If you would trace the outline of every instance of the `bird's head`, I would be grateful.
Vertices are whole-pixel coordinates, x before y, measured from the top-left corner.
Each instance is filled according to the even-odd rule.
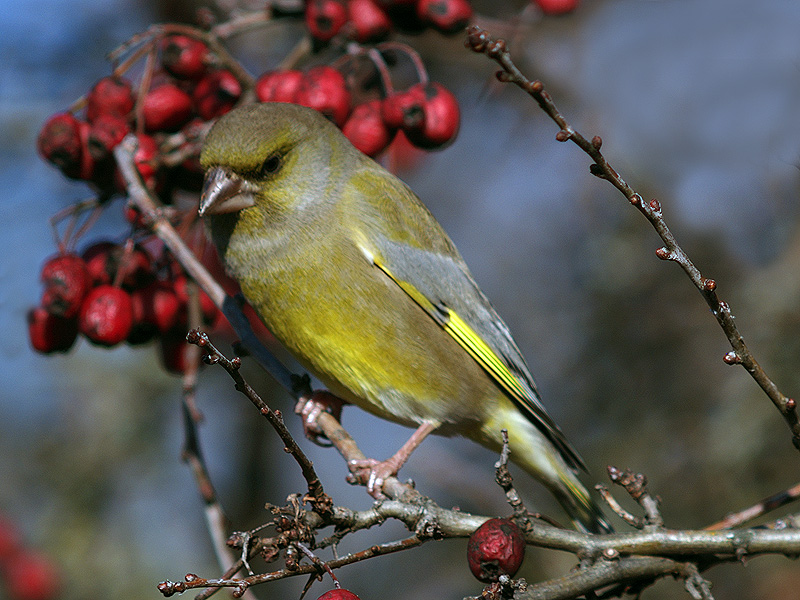
[[[353,150],[339,130],[317,111],[296,105],[284,103],[262,103],[240,107],[221,117],[210,130],[202,149],[200,161],[206,173],[199,209],[200,216],[234,213],[253,207],[259,207],[269,212],[295,208],[301,203],[320,196],[320,187],[324,186],[331,166],[331,156],[350,155]]]

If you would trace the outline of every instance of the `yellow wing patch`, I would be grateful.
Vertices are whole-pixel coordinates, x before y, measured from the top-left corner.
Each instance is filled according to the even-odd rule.
[[[373,264],[381,270],[400,287],[444,329],[490,376],[510,396],[525,405],[530,407],[536,403],[530,391],[518,380],[500,358],[483,340],[477,332],[471,327],[457,314],[445,306],[439,306],[435,305],[413,285],[396,277],[382,264],[373,258]]]

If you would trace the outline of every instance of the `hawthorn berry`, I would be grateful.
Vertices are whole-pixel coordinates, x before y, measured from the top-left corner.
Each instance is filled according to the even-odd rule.
[[[476,578],[483,582],[493,582],[498,580],[501,575],[507,575],[511,577],[517,572],[524,558],[525,550],[525,541],[521,529],[510,519],[493,518],[488,520],[472,533],[469,539],[467,549],[467,556],[469,567]]]
[[[92,181],[95,175],[95,168],[97,163],[92,155],[90,148],[90,133],[91,127],[89,123],[85,121],[78,121],[78,131],[81,144],[81,161],[78,178],[87,181]]]
[[[108,285],[102,285],[92,289],[83,302],[79,319],[79,329],[93,344],[109,347],[114,346],[124,341],[130,332],[133,324],[133,311],[130,295],[122,289]]]
[[[188,122],[192,114],[193,105],[191,97],[179,87],[170,83],[165,83],[151,89],[144,97],[142,109],[145,130],[149,132],[161,131],[173,132],[179,129]]]
[[[186,352],[188,348],[188,344],[185,330],[176,328],[165,334],[159,336],[159,354],[162,365],[167,372],[178,375],[182,375],[186,371],[187,363]]]
[[[50,600],[58,597],[60,585],[57,569],[50,559],[38,553],[29,550],[25,550],[11,557],[2,567],[2,571],[6,584],[9,600]]]
[[[579,0],[533,0],[533,3],[537,5],[544,14],[551,15],[558,15],[570,13],[576,9],[579,3]]]
[[[148,285],[132,292],[131,297],[134,325],[142,324],[154,326],[158,332],[165,333],[171,330],[184,316],[182,312],[185,308],[171,284],[164,281],[154,281]]]
[[[154,138],[149,135],[142,133],[136,134],[137,142],[137,146],[134,155],[134,163],[138,171],[145,186],[151,189],[156,189],[159,184],[160,167],[159,158],[159,148],[157,143]],[[115,174],[115,183],[118,189],[125,190],[125,183],[120,172],[118,170]]]
[[[78,334],[78,321],[74,318],[66,318],[52,314],[43,307],[35,307],[28,312],[27,318],[29,338],[33,349],[40,353],[47,354],[58,352],[66,352],[73,346]]]
[[[110,114],[122,117],[127,117],[134,107],[134,97],[131,84],[128,80],[121,77],[108,76],[101,79],[93,86],[87,97],[86,118],[91,122],[101,114]]]
[[[446,34],[452,34],[463,30],[468,24],[472,17],[472,8],[468,0],[419,0],[416,6],[417,14],[421,21]]]
[[[255,88],[256,94],[260,102],[284,102],[291,103],[296,101],[298,91],[303,83],[304,75],[301,71],[290,69],[283,69],[265,73],[256,81]]]
[[[350,93],[347,88],[344,76],[335,68],[325,65],[314,67],[308,71],[297,94],[296,103],[317,110],[334,122],[337,126],[342,127],[350,112],[350,104],[351,100]]]
[[[110,241],[101,241],[93,244],[84,250],[81,256],[85,263],[93,285],[110,284],[116,271],[116,262],[112,255],[112,251],[120,246]]]
[[[153,260],[149,252],[141,246],[137,244],[129,251],[120,245],[116,250],[113,257],[115,260],[115,278],[117,272],[121,270],[121,286],[129,290],[133,290],[141,288],[148,284],[154,279]]]
[[[42,127],[37,139],[37,149],[43,158],[57,167],[68,177],[75,179],[79,178],[81,170],[83,147],[81,140],[79,121],[70,113],[60,113],[50,116]]]
[[[348,20],[348,10],[344,0],[309,0],[306,2],[304,15],[306,25],[312,37],[319,42],[328,42],[339,32]]]
[[[161,44],[161,63],[165,70],[175,78],[194,81],[200,79],[206,72],[209,52],[207,47],[203,42],[184,35],[173,35],[164,39]]]
[[[135,205],[127,204],[124,210],[124,214],[126,221],[132,225],[134,229],[145,229],[147,226],[147,222],[142,212]]]
[[[381,105],[382,118],[388,128],[400,129],[404,131],[419,130],[424,127],[425,114],[423,108],[425,97],[422,86],[417,85],[404,92],[395,93],[383,99]]]
[[[375,0],[349,0],[347,5],[349,22],[348,27],[348,36],[360,43],[374,43],[387,38],[391,30],[391,22],[387,14]]]
[[[90,125],[88,132],[88,150],[94,162],[101,162],[111,159],[113,150],[130,131],[130,127],[128,123],[127,119],[113,114],[100,113]]]
[[[47,260],[42,269],[41,279],[44,284],[43,307],[52,314],[68,318],[75,317],[78,313],[83,299],[89,291],[91,280],[87,265],[81,257],[74,254],[65,253],[57,255]]]
[[[215,323],[220,312],[218,308],[207,294],[199,287],[197,289],[201,311],[204,323],[208,325]],[[178,275],[173,282],[174,290],[178,298],[183,305],[189,304],[189,295],[187,287],[189,279],[184,275]]]
[[[0,565],[22,549],[22,543],[19,532],[16,527],[11,521],[0,515]]]
[[[226,70],[216,70],[205,75],[197,84],[192,94],[195,110],[202,119],[209,120],[229,112],[235,105],[242,93],[241,84],[231,72]]]
[[[454,140],[458,132],[460,124],[460,112],[458,103],[454,95],[441,84],[435,82],[425,85],[419,84],[413,87],[423,92],[422,107],[424,115],[424,123],[422,127],[417,129],[404,129],[410,141],[418,147],[428,149],[437,149],[442,148]]]
[[[356,106],[342,128],[343,132],[356,148],[369,156],[374,157],[385,149],[393,139],[396,130],[388,128],[382,117],[381,112],[381,100],[376,99]]]
[[[358,596],[351,592],[345,589],[338,588],[326,592],[319,597],[318,600],[360,600]]]

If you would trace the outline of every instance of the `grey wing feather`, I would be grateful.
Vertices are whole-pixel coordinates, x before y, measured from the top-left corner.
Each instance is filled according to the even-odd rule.
[[[530,392],[527,398],[511,397],[522,411],[553,443],[572,468],[585,468],[584,463],[542,405],[534,381],[523,356],[512,337],[509,329],[477,285],[463,260],[450,241],[452,252],[443,253],[418,248],[405,243],[399,243],[383,238],[378,243],[383,261],[394,276],[413,285],[435,305],[447,307],[461,317],[503,361],[510,370]]]

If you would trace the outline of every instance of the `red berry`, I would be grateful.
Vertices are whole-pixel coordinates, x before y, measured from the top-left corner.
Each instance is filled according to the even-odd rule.
[[[116,271],[116,262],[112,262],[112,251],[120,246],[112,242],[108,241],[102,241],[94,244],[87,248],[81,255],[86,265],[93,285],[110,284]]]
[[[198,294],[202,316],[205,324],[213,324],[217,319],[220,311],[211,299],[202,289],[198,287]],[[189,294],[187,288],[188,279],[185,275],[180,275],[175,278],[173,284],[175,292],[179,300],[185,305],[189,302]]]
[[[307,0],[305,8],[305,23],[312,37],[316,40],[322,42],[326,42],[332,39],[341,29],[348,20],[348,10],[343,0]]]
[[[159,150],[158,145],[154,138],[146,134],[136,134],[137,140],[137,148],[134,154],[134,162],[144,184],[150,189],[154,189],[158,186],[159,164]],[[115,175],[115,183],[120,190],[125,190],[125,183],[120,172],[118,170]]]
[[[42,305],[52,314],[69,318],[77,316],[82,300],[90,289],[91,279],[87,267],[82,258],[74,254],[60,254],[47,260],[41,271],[41,279],[45,287],[46,302]]]
[[[88,145],[88,149],[91,156],[94,161],[103,161],[110,158],[114,149],[130,131],[127,119],[114,115],[102,113],[92,122],[89,128]]]
[[[187,365],[186,358],[186,352],[188,348],[188,343],[186,340],[186,332],[181,329],[175,329],[163,335],[159,339],[160,358],[165,370],[172,374],[181,375],[185,372]]]
[[[256,95],[261,102],[284,102],[291,103],[296,101],[298,91],[303,83],[304,75],[300,70],[277,70],[265,73],[256,81],[255,88]]]
[[[374,157],[386,148],[394,137],[395,129],[389,129],[382,118],[381,111],[381,100],[376,99],[356,106],[342,128],[343,132],[356,148],[369,156]]]
[[[493,518],[482,524],[469,538],[467,550],[467,558],[470,569],[477,579],[483,582],[493,582],[498,580],[501,575],[507,575],[513,577],[519,568],[524,558],[525,548],[525,541],[521,529],[512,521],[508,519]]]
[[[540,8],[543,13],[550,15],[554,15],[565,14],[574,11],[577,7],[579,3],[579,0],[533,0],[534,3]]]
[[[154,277],[153,260],[149,252],[139,245],[135,245],[132,250],[128,252],[124,248],[120,247],[120,253],[117,258],[116,270],[123,270],[121,284],[124,288],[131,290],[142,288],[152,282]]]
[[[144,287],[154,279],[153,259],[148,251],[139,245],[134,246],[130,252],[126,252],[125,247],[108,241],[104,241],[93,244],[83,252],[82,257],[85,262],[91,281],[95,286],[112,284],[116,281],[118,270],[123,269],[121,285],[128,289],[135,289]]]
[[[43,307],[37,307],[30,310],[27,315],[28,330],[31,346],[39,353],[48,354],[56,352],[67,352],[75,342],[78,332],[78,324],[76,318],[66,318],[51,314]]]
[[[218,70],[205,75],[197,84],[192,95],[196,111],[203,120],[209,120],[229,112],[235,105],[242,93],[242,86],[232,73],[226,70]]]
[[[175,132],[188,122],[192,114],[192,100],[190,96],[176,85],[166,83],[151,89],[144,98],[142,109],[145,130],[150,132],[159,131]]]
[[[96,162],[90,150],[90,131],[91,127],[89,123],[85,121],[78,121],[78,130],[82,148],[80,169],[77,177],[82,180],[89,181],[93,180],[95,173]]]
[[[423,107],[425,96],[422,86],[417,85],[404,92],[392,94],[383,100],[381,106],[382,118],[387,127],[406,131],[423,129],[425,116]]]
[[[345,589],[333,589],[321,595],[317,600],[360,600],[358,596],[351,592]]]
[[[372,43],[385,39],[391,31],[391,22],[385,11],[379,6],[375,0],[349,0],[348,4],[349,26],[348,35],[360,43]]]
[[[297,103],[319,111],[340,127],[344,124],[350,111],[350,95],[343,75],[337,70],[329,66],[324,65],[312,68],[306,74],[302,85],[298,91],[297,98]]]
[[[207,70],[208,48],[203,42],[183,35],[174,35],[163,39],[161,46],[161,57],[163,68],[177,79],[196,80],[202,77]]]
[[[128,116],[134,106],[134,98],[131,83],[123,78],[110,76],[100,79],[93,87],[87,97],[86,117],[91,122],[101,114],[110,114],[124,118]]]
[[[427,149],[439,149],[453,141],[457,135],[460,123],[460,112],[458,102],[451,92],[440,84],[433,82],[423,88],[424,94],[423,108],[424,116],[424,126],[419,129],[405,129],[406,133],[410,141],[419,147]]]
[[[79,320],[79,329],[93,344],[110,347],[116,345],[125,340],[131,330],[133,322],[132,302],[128,293],[121,289],[108,285],[101,285],[90,291],[83,303]]]
[[[423,159],[424,151],[416,147],[412,144],[402,130],[398,131],[388,149],[388,160],[394,172],[410,171],[417,167]]]
[[[22,549],[21,539],[16,527],[10,520],[0,516],[0,565],[8,560],[12,556]]]
[[[57,570],[51,560],[40,554],[30,551],[24,551],[16,555],[3,565],[3,573],[6,583],[9,600],[49,600],[55,598],[59,593],[60,584]]]
[[[79,178],[81,169],[83,149],[79,128],[79,122],[71,113],[58,113],[50,117],[43,126],[37,139],[37,148],[42,157],[59,168],[68,178]]]
[[[420,0],[417,4],[417,14],[421,21],[430,25],[446,34],[452,34],[463,30],[468,24],[472,17],[472,8],[468,0]]]
[[[134,323],[152,325],[161,333],[165,333],[171,330],[184,315],[180,314],[185,308],[171,284],[163,281],[157,281],[131,293],[132,306]]]
[[[135,205],[126,205],[124,212],[125,219],[136,229],[147,229],[147,223],[141,211]]]

